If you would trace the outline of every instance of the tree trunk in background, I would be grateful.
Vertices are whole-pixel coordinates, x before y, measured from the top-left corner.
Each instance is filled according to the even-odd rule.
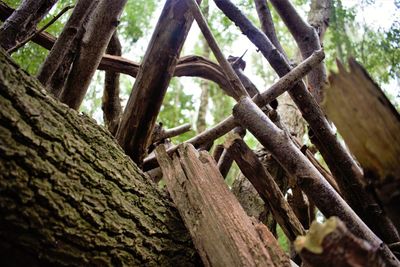
[[[110,71],[106,71],[105,76],[105,82],[103,94],[102,103],[103,116],[104,122],[110,132],[111,132],[114,136],[117,130],[122,112],[122,108],[119,96],[120,88],[120,74]],[[108,45],[106,52],[111,55],[121,56],[121,44],[118,37],[117,31],[115,31]]]
[[[13,47],[18,43],[22,41],[33,33],[36,29],[37,25],[49,11],[52,7],[58,0],[24,0],[21,4],[5,22],[1,25],[0,30],[0,46],[7,50]]]
[[[167,196],[154,186],[124,153],[109,134],[92,120],[62,105],[47,94],[38,81],[29,77],[24,71],[20,69],[0,50],[0,258],[0,266],[184,266],[191,266],[200,264],[189,235],[181,220],[177,211]]]
[[[196,126],[197,133],[200,133],[207,129],[206,119],[208,107],[209,99],[209,82],[203,79],[200,82],[201,91],[200,102]],[[202,56],[209,59],[211,52],[207,42],[201,33],[200,32],[200,36],[202,48]],[[203,14],[206,20],[209,16],[209,4],[208,0],[203,0],[203,2],[201,8]]]

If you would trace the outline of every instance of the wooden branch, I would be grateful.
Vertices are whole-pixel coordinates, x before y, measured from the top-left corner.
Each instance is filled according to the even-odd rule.
[[[307,89],[304,83],[300,82],[288,91],[291,97],[299,109],[315,135],[314,142],[320,151],[333,174],[338,184],[343,195],[350,205],[374,231],[381,234],[381,236],[390,236],[390,230],[387,234],[387,229],[393,229],[379,205],[365,189],[365,183],[362,171],[345,147],[340,143],[324,114],[313,97]],[[269,62],[280,77],[286,74],[291,68],[283,55],[275,48],[266,35],[259,30],[233,3],[228,0],[214,0],[217,5],[242,31],[253,42],[263,55]],[[376,220],[376,216],[379,212],[379,224]],[[381,219],[382,215],[384,219],[382,224]]]
[[[105,124],[112,135],[115,136],[117,130],[119,125],[122,113],[122,108],[120,98],[120,74],[116,72],[110,71],[106,71],[102,101],[103,119]],[[107,53],[112,55],[121,56],[122,52],[122,48],[119,39],[117,31],[115,31],[111,38],[106,51]]]
[[[224,148],[223,144],[219,144],[215,146],[213,151],[213,155],[212,155],[215,161],[218,162],[224,150]]]
[[[210,48],[213,52],[223,71],[229,83],[232,88],[234,95],[233,97],[237,100],[241,98],[240,97],[248,95],[244,87],[234,71],[231,65],[227,60],[223,54],[216,41],[212,33],[207,24],[206,20],[202,14],[200,9],[198,5],[195,0],[186,0],[194,17],[206,40]]]
[[[167,129],[161,128],[159,131],[155,132],[154,130],[152,138],[152,143],[154,144],[165,139],[174,137],[182,134],[191,130],[191,125],[188,123],[175,127],[176,128]]]
[[[329,78],[330,85],[326,92],[326,98],[323,104],[325,110],[335,124],[346,143],[354,154],[363,168],[376,187],[378,195],[394,224],[400,230],[400,189],[400,115],[393,106],[378,86],[370,77],[364,68],[353,59],[349,60],[350,70],[346,70],[342,64],[338,62],[339,73],[332,73]],[[390,240],[389,243],[399,242],[399,240]]]
[[[289,0],[270,0],[293,36],[299,48],[303,58],[307,58],[315,51],[321,49],[319,37],[316,30],[305,21],[302,18],[298,13]],[[322,91],[327,82],[327,78],[325,65],[321,62],[308,76],[308,80],[309,88],[312,94],[318,102],[322,101]]]
[[[37,25],[49,11],[58,0],[24,0],[15,11],[11,13],[0,27],[0,46],[7,50],[14,46],[31,35],[31,33],[35,31]],[[0,10],[8,12],[7,8],[3,8]]]
[[[228,150],[238,165],[243,174],[246,176],[253,185],[265,203],[272,212],[274,217],[279,224],[290,241],[294,241],[298,235],[305,235],[305,230],[284,197],[274,179],[264,167],[256,155],[238,135],[230,142]]]
[[[53,37],[48,41],[51,42],[50,51],[44,62],[42,64],[38,72],[37,77],[39,80],[46,88],[50,92],[57,98],[59,98],[71,68],[71,66],[78,51],[80,42],[85,31],[85,27],[89,16],[97,5],[98,1],[94,1],[78,0],[74,9],[63,30],[58,38]],[[48,46],[42,43],[41,43],[36,40],[39,44]],[[47,36],[39,33],[39,36]],[[35,35],[33,40],[37,39]]]
[[[350,267],[369,266],[373,267],[386,266],[385,262],[378,253],[379,247],[372,245],[365,241],[354,236],[340,220],[335,217],[331,217],[324,224],[320,224],[314,221],[306,236],[298,237],[294,244],[297,252],[299,252],[301,257],[306,265],[311,267],[328,266],[346,266]]]
[[[380,252],[389,266],[395,266],[399,264],[398,260],[394,257],[391,251],[382,242],[363,222],[333,188],[329,185],[318,171],[294,145],[287,134],[278,128],[270,120],[254,103],[250,98],[242,98],[234,108],[233,111],[235,118],[255,136],[265,148],[269,150],[286,171],[296,179],[297,183],[300,187],[315,204],[326,217],[333,216],[337,216],[343,220],[353,233],[360,237],[363,237],[373,245],[382,248]]]
[[[277,98],[281,94],[282,94],[293,86],[312,69],[314,65],[322,61],[324,54],[322,50],[316,52],[275,83],[268,89],[259,95],[254,96],[253,99],[256,104],[260,106],[264,106]],[[197,147],[202,144],[211,142],[216,139],[226,134],[238,125],[232,115],[215,125],[215,126],[188,140],[184,143],[191,143],[193,146]],[[143,169],[145,170],[149,170],[157,166],[157,162],[155,157],[150,157],[144,160]],[[177,148],[176,146],[166,150],[171,154]]]
[[[188,144],[184,144],[178,148],[177,152],[171,159],[163,146],[156,147],[156,153],[166,181],[167,188],[187,227],[192,237],[193,242],[202,259],[205,266],[291,266],[288,258],[278,247],[277,241],[264,233],[267,229],[257,231],[255,226],[226,185],[218,170],[212,157],[205,152],[198,154],[194,147]],[[266,248],[264,244],[272,245],[268,242],[273,242],[275,250]]]
[[[275,47],[283,54],[285,54],[283,49],[277,37],[274,24],[272,17],[267,1],[263,0],[255,0],[256,11],[260,21],[262,31],[265,33]]]
[[[80,106],[83,100],[95,72],[98,66],[110,40],[118,24],[119,18],[127,1],[128,0],[102,0],[96,7],[90,17],[79,50],[71,69],[60,97],[60,101],[68,105],[69,107],[77,110]]]
[[[239,126],[240,127],[235,127],[231,133],[227,135],[227,137],[224,143],[224,149],[218,161],[217,160],[218,164],[217,165],[220,172],[223,177],[226,178],[233,163],[233,158],[230,151],[228,149],[229,144],[231,143],[231,139],[237,137],[235,136],[240,136],[242,139],[246,134],[246,130]]]
[[[116,138],[121,146],[130,157],[140,166],[141,166],[146,155],[148,146],[150,145],[152,132],[164,98],[167,88],[175,70],[182,47],[193,21],[186,1],[171,0],[167,0],[153,34],[137,76],[129,99],[116,135]]]
[[[49,27],[53,24],[63,15],[69,10],[75,7],[73,6],[66,6],[66,7],[62,9],[62,10],[40,29],[36,30],[29,36],[25,39],[21,41],[16,43],[15,46],[7,50],[7,53],[12,54],[31,40],[36,36],[43,32]]]

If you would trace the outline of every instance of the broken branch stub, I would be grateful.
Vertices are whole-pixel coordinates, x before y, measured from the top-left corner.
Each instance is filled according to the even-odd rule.
[[[379,247],[372,246],[367,242],[354,236],[347,228],[344,223],[340,221],[337,217],[332,217],[322,224],[315,221],[313,222],[309,231],[306,236],[298,237],[294,243],[295,248],[307,266],[317,267],[322,266],[337,266],[358,267],[363,266],[378,267],[385,266],[384,262],[377,251]]]

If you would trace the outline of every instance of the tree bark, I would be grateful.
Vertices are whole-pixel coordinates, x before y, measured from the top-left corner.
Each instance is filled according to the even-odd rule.
[[[1,266],[179,266],[192,266],[200,263],[189,236],[176,210],[168,197],[153,185],[124,153],[109,134],[92,120],[66,107],[47,94],[38,81],[30,77],[6,56],[1,48],[0,55],[0,255]]]
[[[7,50],[13,47],[18,43],[22,41],[32,34],[35,30],[37,25],[43,18],[58,0],[24,0],[21,4],[1,26],[0,29],[0,46]]]
[[[86,31],[83,37],[78,54],[73,64],[72,68],[60,97],[61,101],[70,107],[77,110],[80,106],[83,100],[94,74],[100,63],[102,57],[106,50],[108,44],[119,22],[119,18],[127,0],[102,0],[96,7],[89,19]]]
[[[151,140],[151,135],[167,89],[174,72],[183,45],[192,23],[193,19],[188,7],[186,1],[174,0],[167,0],[155,29],[137,76],[129,99],[116,135],[116,138],[127,154],[137,163],[141,165],[143,160],[147,153],[147,149]]]

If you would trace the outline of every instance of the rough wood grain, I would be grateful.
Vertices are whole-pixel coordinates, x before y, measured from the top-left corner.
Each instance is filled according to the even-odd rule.
[[[168,190],[182,217],[191,234],[196,247],[206,266],[290,266],[289,259],[278,251],[266,249],[263,239],[276,244],[276,240],[266,237],[261,239],[259,233],[234,196],[229,190],[217,168],[214,159],[205,152],[198,153],[191,144],[183,144],[178,149],[171,159],[163,146],[156,147],[156,153],[166,181]],[[275,260],[277,256],[280,260]]]
[[[332,73],[329,78],[330,84],[326,91],[326,95],[323,104],[324,109],[336,126],[351,151],[356,157],[365,171],[367,176],[376,184],[376,188],[381,201],[388,211],[395,225],[400,226],[400,174],[400,115],[395,109],[379,87],[370,77],[363,67],[354,60],[349,60],[350,69],[347,71],[342,64],[338,61],[339,73]]]

